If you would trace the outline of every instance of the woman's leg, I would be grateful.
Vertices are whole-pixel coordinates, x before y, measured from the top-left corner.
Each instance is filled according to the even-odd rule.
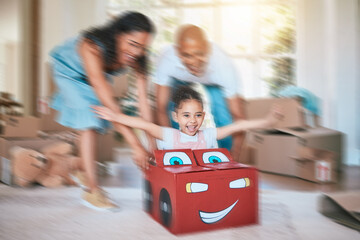
[[[88,129],[90,130],[86,130],[80,131],[80,154],[82,161],[82,165],[85,171],[85,173],[89,190],[91,192],[94,190],[99,188],[98,185],[97,174],[96,157],[96,139],[97,135],[95,131],[96,130]]]

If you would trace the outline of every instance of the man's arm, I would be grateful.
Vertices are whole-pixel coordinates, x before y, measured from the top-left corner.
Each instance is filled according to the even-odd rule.
[[[155,115],[156,117],[156,123],[161,126],[165,126],[169,127],[171,126],[169,117],[168,116],[167,111],[167,107],[170,100],[170,92],[171,90],[169,86],[164,86],[156,84],[156,107],[155,111],[156,111]]]
[[[231,98],[227,98],[228,107],[233,119],[233,122],[246,119],[245,118],[245,102],[243,98],[238,96]],[[232,156],[235,161],[239,161],[241,150],[246,134],[245,132],[240,132],[232,135],[232,145],[231,154]]]

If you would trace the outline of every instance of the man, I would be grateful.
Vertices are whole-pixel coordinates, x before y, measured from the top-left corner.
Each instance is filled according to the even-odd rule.
[[[217,45],[209,42],[201,28],[193,25],[182,25],[177,33],[175,46],[170,46],[162,53],[157,64],[155,76],[157,102],[156,103],[157,110],[156,114],[159,125],[177,127],[175,122],[171,121],[172,102],[170,102],[172,91],[177,86],[186,84],[199,83],[204,86],[210,102],[211,110],[216,126],[219,127],[230,124],[233,121],[244,118],[243,105],[243,99],[237,95],[237,91],[240,81],[234,65],[231,60]],[[230,150],[235,161],[239,159],[241,147],[244,137],[244,133],[240,133],[219,141],[219,146]]]

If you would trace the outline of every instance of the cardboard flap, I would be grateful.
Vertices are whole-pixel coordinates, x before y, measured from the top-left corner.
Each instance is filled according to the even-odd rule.
[[[197,166],[193,153],[191,149],[177,149],[175,150],[155,150],[154,153],[155,158],[155,162],[158,167],[170,167],[168,166],[174,167],[195,166]]]
[[[350,191],[348,192],[340,192],[336,193],[324,194],[320,197],[318,207],[319,212],[328,217],[341,224],[360,231],[360,191]]]

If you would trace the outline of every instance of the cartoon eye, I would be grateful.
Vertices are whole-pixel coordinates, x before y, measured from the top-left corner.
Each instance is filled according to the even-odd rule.
[[[191,160],[187,154],[183,152],[169,152],[164,154],[163,162],[165,166],[176,165],[190,165],[192,164]]]
[[[203,192],[208,190],[208,184],[201,183],[197,183],[195,182],[193,183],[187,183],[186,186],[186,192],[189,193],[194,193]]]
[[[230,182],[229,185],[230,188],[244,188],[250,186],[250,182],[249,178],[240,178],[242,179],[238,179]]]
[[[207,152],[203,154],[203,162],[206,163],[214,163],[229,162],[229,160],[226,156],[226,155],[220,152]]]

